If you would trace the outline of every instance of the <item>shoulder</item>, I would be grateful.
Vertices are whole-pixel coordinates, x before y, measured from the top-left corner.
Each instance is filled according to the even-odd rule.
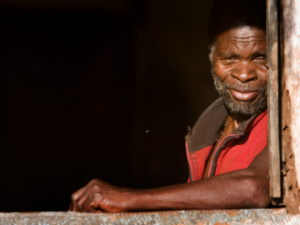
[[[209,117],[210,117],[211,113],[216,113],[220,112],[220,113],[225,113],[222,111],[226,110],[222,98],[219,98],[213,102],[200,116],[196,123],[197,125],[197,122],[204,118]],[[226,111],[226,115],[227,117],[227,113]],[[221,110],[221,112],[219,111]]]
[[[218,136],[221,128],[223,125],[228,115],[228,113],[221,98],[219,98],[211,104],[200,116],[194,126],[186,137],[190,148],[195,150],[212,144]]]

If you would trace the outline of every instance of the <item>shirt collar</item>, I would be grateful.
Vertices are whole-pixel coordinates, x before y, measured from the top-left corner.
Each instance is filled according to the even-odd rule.
[[[189,148],[189,152],[194,152],[204,148],[215,143],[219,136],[228,115],[229,115],[228,111],[225,106],[222,98],[219,98],[206,109],[202,114],[198,120],[193,128],[186,137],[188,144]],[[264,117],[268,110],[263,111],[265,112],[255,114],[248,119],[242,122],[239,127],[234,130],[233,133],[242,136],[251,129]]]

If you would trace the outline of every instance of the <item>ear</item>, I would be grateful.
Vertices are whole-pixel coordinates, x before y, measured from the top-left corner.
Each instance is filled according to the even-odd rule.
[[[210,50],[209,55],[209,59],[211,63],[212,63],[215,51],[215,45],[213,45],[209,47]]]
[[[213,52],[211,50],[209,54],[209,59],[212,64],[213,56]]]

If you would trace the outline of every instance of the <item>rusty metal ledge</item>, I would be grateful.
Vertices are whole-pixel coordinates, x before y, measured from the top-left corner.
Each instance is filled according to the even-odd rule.
[[[36,225],[45,225],[49,224],[62,225],[70,225],[81,224],[92,225],[96,224],[121,225],[151,225],[168,224],[172,225],[187,224],[208,225],[219,224],[217,225],[226,224],[281,224],[296,225],[300,224],[300,215],[288,215],[285,208],[281,209],[266,209],[244,210],[229,210],[185,211],[152,212],[142,213],[116,213],[118,214],[108,213],[97,214],[87,213],[61,212],[20,213],[0,213],[0,224],[11,225]]]

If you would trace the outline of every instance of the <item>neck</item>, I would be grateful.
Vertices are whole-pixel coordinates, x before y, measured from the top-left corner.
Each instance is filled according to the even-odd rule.
[[[228,118],[226,119],[230,120],[230,122],[234,128],[235,129],[244,121],[250,118],[251,116],[251,115],[235,114],[231,114],[233,113],[229,114]]]

